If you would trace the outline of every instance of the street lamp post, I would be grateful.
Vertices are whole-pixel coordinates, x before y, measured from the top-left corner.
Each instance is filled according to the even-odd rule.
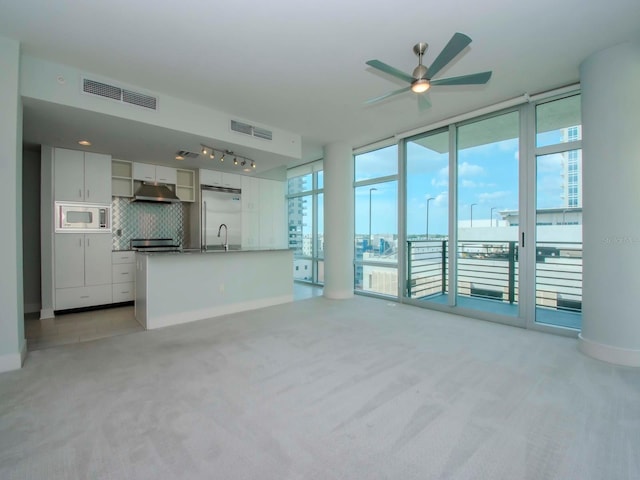
[[[492,228],[493,224],[493,215],[494,209],[495,211],[497,207],[492,207],[490,212],[490,225]]]
[[[431,197],[427,199],[426,210],[426,240],[429,240],[429,214],[430,202],[436,198],[432,197]]]
[[[473,224],[473,207],[478,205],[475,203],[474,203],[470,205],[470,228],[472,228]]]
[[[374,187],[369,189],[369,234],[368,238],[369,244],[369,248],[372,249],[372,237],[371,228],[372,218],[371,214],[372,210],[371,208],[372,204],[372,196],[371,198],[372,191],[377,191],[377,188]]]

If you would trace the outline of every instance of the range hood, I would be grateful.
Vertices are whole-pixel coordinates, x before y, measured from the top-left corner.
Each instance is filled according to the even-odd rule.
[[[181,201],[166,185],[149,183],[144,183],[144,181],[135,193],[133,201],[140,202],[171,203],[176,203]]]

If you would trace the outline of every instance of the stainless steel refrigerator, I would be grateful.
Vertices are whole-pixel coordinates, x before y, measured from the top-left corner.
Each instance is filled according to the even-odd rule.
[[[224,249],[225,242],[229,249],[239,249],[241,245],[241,190],[237,189],[201,186],[201,248],[205,250],[217,250]]]

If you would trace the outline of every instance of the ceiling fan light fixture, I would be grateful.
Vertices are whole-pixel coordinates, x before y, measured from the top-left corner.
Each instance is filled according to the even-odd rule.
[[[415,93],[423,93],[427,91],[430,87],[430,83],[427,79],[421,78],[423,79],[419,79],[412,83],[411,90]]]

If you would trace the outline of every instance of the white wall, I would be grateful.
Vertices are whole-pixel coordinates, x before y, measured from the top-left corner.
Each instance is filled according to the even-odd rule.
[[[3,230],[0,246],[0,263],[2,270],[0,277],[0,372],[16,369],[20,368],[26,351],[24,335],[22,280],[22,244],[21,213],[22,123],[22,108],[19,95],[19,79],[20,47],[18,42],[0,37],[0,203],[3,207],[0,211],[0,224]]]
[[[640,179],[640,106],[640,44],[627,43],[593,54],[580,67],[582,91],[583,140],[584,234],[583,322],[580,347],[587,354],[613,363],[640,366],[640,317],[638,313],[637,299],[640,288],[640,223],[639,219],[640,193],[638,186]]]

